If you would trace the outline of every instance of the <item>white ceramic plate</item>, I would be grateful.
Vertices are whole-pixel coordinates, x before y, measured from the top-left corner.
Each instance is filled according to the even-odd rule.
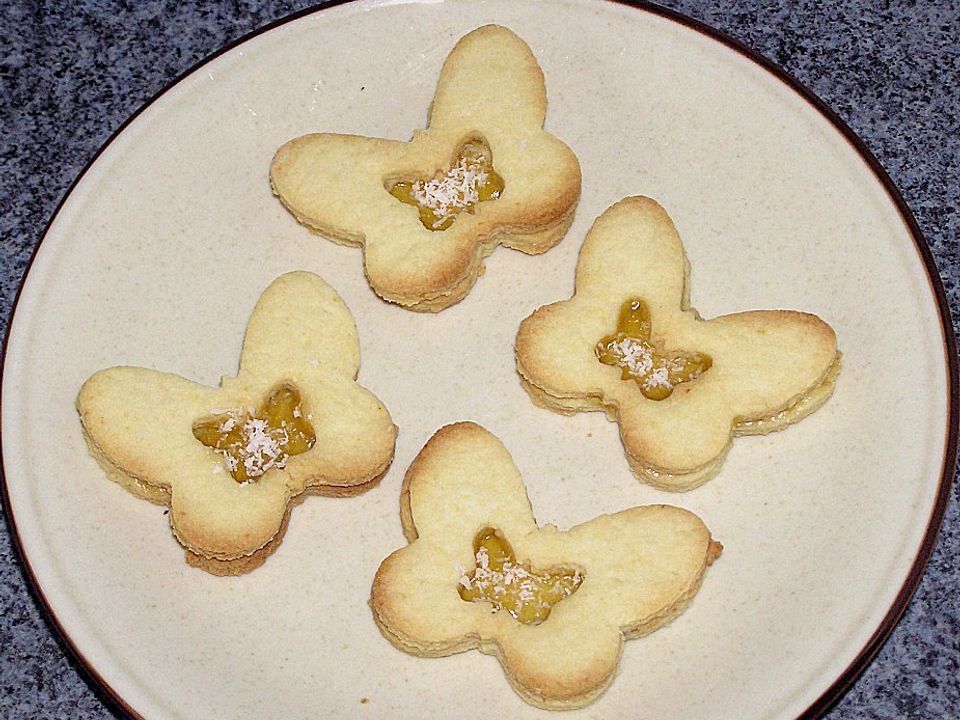
[[[700,514],[726,548],[689,611],[667,628],[626,646],[619,675],[606,695],[575,716],[672,718],[789,718],[816,708],[863,665],[916,583],[950,452],[949,374],[938,298],[916,238],[889,190],[852,141],[811,100],[752,58],[682,22],[633,7],[594,0],[357,3],[324,10],[265,32],[203,65],[150,105],[110,143],[69,195],[47,232],[24,286],[10,334],[3,386],[3,446],[9,505],[29,570],[68,642],[130,711],[150,718],[377,717],[544,717],[514,696],[494,659],[474,652],[431,661],[402,654],[379,635],[365,601],[377,563],[402,543],[397,496],[403,471],[434,429],[448,422],[472,418],[503,438],[523,472],[538,520],[566,527],[604,513],[651,502],[677,503]],[[186,566],[161,508],[136,499],[105,479],[85,449],[72,405],[78,387],[95,370],[120,363],[158,368],[211,384],[235,370],[244,326],[260,291],[277,275],[299,267],[320,273],[342,294],[358,321],[363,353],[360,381],[383,398],[401,429],[394,466],[378,488],[354,499],[311,498],[295,509],[285,541],[264,567],[245,577],[218,579]],[[537,306],[570,295],[578,246],[596,215],[628,194],[649,194],[667,207],[679,229],[692,265],[692,302],[706,317],[744,309],[786,307],[816,312],[836,328],[845,363],[834,397],[819,412],[781,434],[737,440],[719,476],[694,492],[674,496],[637,483],[627,469],[615,428],[598,412],[567,418],[532,407],[514,375],[512,345],[518,322]],[[528,41],[543,67],[549,91],[548,129],[573,147],[583,166],[583,197],[565,242],[540,258],[499,249],[466,301],[433,317],[410,313],[379,301],[363,279],[360,252],[311,236],[272,198],[266,175],[272,153],[284,140],[315,130],[406,139],[423,124],[442,60],[460,36],[487,21],[507,25]]]

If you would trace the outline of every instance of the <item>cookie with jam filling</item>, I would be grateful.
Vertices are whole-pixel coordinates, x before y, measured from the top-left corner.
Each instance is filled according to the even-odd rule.
[[[363,247],[365,273],[374,291],[384,299],[415,311],[439,311],[462,300],[483,270],[483,259],[500,244],[530,254],[543,253],[560,241],[572,221],[581,186],[580,165],[572,150],[543,128],[547,103],[543,72],[526,43],[506,28],[488,24],[468,34],[457,43],[443,65],[425,130],[417,130],[409,142],[318,132],[290,140],[275,153],[269,173],[273,191],[301,224],[332,241]]]
[[[399,649],[416,656],[436,658],[473,649],[497,657],[512,688],[529,704],[548,709],[574,709],[596,700],[615,678],[624,640],[641,637],[668,623],[691,605],[708,569],[723,549],[701,520],[691,512],[664,504],[638,507],[599,517],[564,531],[550,525],[537,525],[522,479],[507,449],[496,437],[475,423],[463,422],[440,428],[426,444],[406,472],[401,498],[401,522],[409,544],[388,556],[380,565],[373,583],[370,602],[375,621],[385,637]]]
[[[115,367],[97,372],[83,384],[76,401],[84,437],[92,454],[109,477],[139,497],[170,507],[169,523],[190,564],[217,575],[241,574],[260,566],[281,541],[292,506],[309,494],[351,496],[373,487],[392,461],[397,430],[380,399],[356,382],[360,358],[357,332],[349,310],[334,290],[315,274],[294,271],[278,278],[262,294],[248,323],[237,376],[224,376],[219,387],[212,388],[172,374],[136,367]]]
[[[680,491],[696,487],[717,474],[735,436],[779,431],[814,411],[830,397],[841,365],[836,336],[830,325],[811,313],[786,310],[754,310],[704,319],[689,305],[687,259],[677,231],[663,207],[647,197],[629,197],[615,204],[597,219],[580,248],[574,297],[541,307],[521,323],[516,342],[516,361],[521,383],[535,403],[560,413],[602,411],[618,424],[629,464],[637,478],[662,489]]]

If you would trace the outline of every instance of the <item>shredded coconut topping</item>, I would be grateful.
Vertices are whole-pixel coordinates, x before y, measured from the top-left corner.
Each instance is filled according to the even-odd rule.
[[[532,573],[520,565],[507,560],[503,562],[501,571],[491,568],[486,548],[480,547],[476,553],[476,567],[471,577],[459,563],[455,568],[459,574],[458,584],[469,590],[476,588],[483,598],[492,602],[491,612],[495,613],[505,607],[511,615],[517,616],[519,610],[506,601],[508,592],[514,592],[522,605],[527,605],[535,601],[538,609],[549,609],[551,605],[540,591],[543,578]],[[571,595],[572,589],[563,588],[559,580],[554,580],[553,589],[564,596]],[[580,572],[576,571],[574,575],[574,586],[579,585],[581,581]]]
[[[644,378],[643,382],[644,386],[650,389],[657,387],[672,388],[673,386],[669,377],[669,369],[665,366],[660,366]]]
[[[448,171],[431,180],[420,180],[414,183],[410,194],[417,203],[432,210],[437,217],[433,227],[439,227],[458,211],[479,202],[479,190],[487,182],[488,174],[481,166],[470,164],[463,158]]]
[[[645,375],[653,369],[654,361],[654,347],[649,343],[642,339],[627,336],[620,340],[610,345],[610,349],[618,358],[617,366],[626,368],[635,376]]]
[[[670,377],[671,372],[677,374],[684,372],[684,364],[679,358],[665,357],[656,355],[654,346],[644,339],[625,336],[621,340],[609,343],[608,348],[617,359],[616,365],[625,368],[633,375],[638,378],[642,378],[641,383],[645,389],[662,388],[673,389],[674,383]],[[701,374],[697,372],[693,377]]]
[[[272,467],[283,468],[289,458],[284,449],[289,439],[286,427],[272,428],[266,420],[253,417],[254,412],[252,408],[245,410],[234,410],[227,413],[220,427],[220,432],[225,434],[237,426],[241,428],[242,441],[235,446],[220,450],[231,472],[235,472],[241,460],[248,478],[253,478],[261,476]]]
[[[517,595],[521,602],[528,603],[537,597],[537,587],[536,577],[524,568],[508,561],[504,563],[501,571],[491,569],[485,548],[480,548],[476,555],[477,566],[472,579],[466,573],[460,574],[459,583],[468,589],[475,587],[486,594],[492,594],[493,605],[492,612],[497,612],[501,607],[500,601],[508,591],[515,588]],[[541,601],[539,605],[545,608],[548,604]]]

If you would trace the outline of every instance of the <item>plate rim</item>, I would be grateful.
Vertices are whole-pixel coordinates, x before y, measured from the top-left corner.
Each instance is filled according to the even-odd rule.
[[[946,369],[947,428],[936,500],[931,509],[926,529],[908,573],[885,615],[866,643],[835,680],[796,719],[813,720],[820,717],[838,701],[871,663],[897,625],[919,585],[938,540],[958,465],[958,440],[960,436],[960,372],[958,368],[958,348],[950,309],[941,278],[929,246],[912,212],[888,173],[859,136],[831,107],[791,73],[734,37],[699,20],[647,0],[591,0],[600,4],[617,5],[647,13],[673,22],[721,44],[772,75],[817,111],[849,144],[879,182],[906,227],[921,262],[937,309]],[[88,172],[104,153],[137,118],[162,97],[201,68],[255,38],[287,24],[343,5],[357,3],[364,0],[331,0],[322,4],[314,4],[278,18],[239,37],[200,59],[168,82],[130,114],[102,143],[63,192],[28,259],[14,297],[0,355],[0,378],[4,378],[8,348],[22,292],[39,251],[64,206]],[[68,661],[102,702],[113,710],[139,720],[143,719],[102,676],[74,643],[47,598],[26,553],[12,510],[2,443],[0,446],[0,500],[12,548],[27,589]],[[0,408],[3,404],[3,385],[0,381]],[[0,415],[0,439],[3,434]]]

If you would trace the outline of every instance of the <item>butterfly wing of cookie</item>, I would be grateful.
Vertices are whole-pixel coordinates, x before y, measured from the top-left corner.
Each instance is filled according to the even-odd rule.
[[[392,460],[396,432],[390,414],[374,394],[356,382],[360,361],[358,333],[350,312],[336,291],[315,274],[300,271],[288,273],[276,279],[262,294],[247,325],[238,378],[224,378],[223,387],[254,397],[263,397],[279,383],[290,383],[300,390],[302,409],[316,434],[316,443],[308,452],[289,457],[286,467],[292,491],[299,492],[307,486],[329,494],[347,494],[377,478]]]
[[[308,367],[321,367],[328,373],[354,380],[361,365],[358,334],[350,311],[334,289],[315,274],[297,270],[283,275],[273,281],[260,296],[247,325],[240,363],[241,371],[249,374],[284,376],[297,373]]]
[[[384,179],[402,160],[408,143],[352,135],[315,133],[296,138],[283,145],[274,156],[270,171],[271,182],[274,192],[297,220],[330,239],[349,245],[363,245],[374,219],[383,214],[395,214],[398,201],[387,193],[384,187]]]
[[[781,413],[792,422],[827,398],[837,363],[836,339],[831,327],[811,314],[788,311],[759,311],[738,313],[703,321],[687,305],[686,284],[687,264],[677,231],[663,209],[649,198],[629,198],[614,205],[597,220],[582,246],[577,272],[577,290],[573,299],[544,307],[523,322],[517,341],[518,366],[534,398],[555,409],[570,410],[606,407],[617,414],[628,455],[653,472],[684,474],[711,467],[723,458],[733,434],[777,429],[769,420]],[[643,397],[635,383],[621,380],[620,368],[600,364],[593,350],[599,340],[615,331],[620,306],[631,297],[640,297],[649,305],[654,338],[670,348],[709,354],[714,365],[694,381],[677,386],[668,399],[654,402]],[[813,399],[797,410],[795,402]]]
[[[410,143],[319,133],[291,140],[277,152],[270,171],[274,191],[300,222],[337,241],[365,246],[365,270],[372,286],[383,298],[409,306],[464,294],[475,279],[482,258],[481,245],[501,242],[528,252],[543,252],[560,238],[555,226],[569,220],[580,191],[580,168],[575,156],[563,143],[543,130],[546,97],[542,73],[527,45],[504,27],[487,26],[470,33],[459,42],[445,62],[432,106],[428,130],[416,132]],[[449,167],[457,150],[467,139],[481,137],[490,147],[495,168],[507,185],[497,201],[480,203],[474,213],[462,212],[447,230],[431,231],[421,224],[417,208],[401,202],[387,191],[399,180],[427,179]]]
[[[268,543],[281,529],[290,499],[310,486],[329,494],[351,494],[380,475],[392,458],[396,430],[382,402],[354,381],[360,363],[356,329],[345,305],[328,285],[311,273],[292,273],[278,278],[262,295],[249,321],[238,377],[224,377],[220,388],[210,388],[171,374],[140,368],[113,368],[96,373],[83,385],[76,403],[89,447],[108,475],[139,496],[170,505],[172,530],[186,547],[208,558],[229,559],[253,553]],[[301,391],[303,410],[309,414],[318,439],[310,451],[290,457],[286,469],[271,468],[254,482],[237,483],[228,470],[221,453],[201,443],[192,433],[196,422],[261,403],[275,385],[290,382]]]

